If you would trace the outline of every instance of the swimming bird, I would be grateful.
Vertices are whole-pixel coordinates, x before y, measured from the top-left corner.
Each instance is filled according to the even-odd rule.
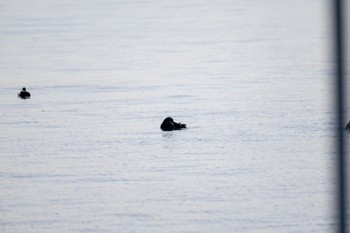
[[[350,130],[350,120],[346,126],[346,130]]]
[[[18,97],[22,98],[23,99],[27,99],[31,97],[29,96],[31,96],[29,92],[27,92],[25,87],[24,86],[22,90],[19,94],[18,92]]]
[[[174,122],[173,118],[169,117],[168,117],[166,118],[165,118],[160,127],[163,131],[182,130],[180,129],[186,128],[186,124],[182,124],[180,123]]]

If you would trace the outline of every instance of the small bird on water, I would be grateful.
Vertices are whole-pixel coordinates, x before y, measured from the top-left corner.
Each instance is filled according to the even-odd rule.
[[[29,96],[31,96],[29,92],[27,92],[25,87],[23,87],[21,92],[19,94],[18,92],[18,97],[22,98],[23,99],[27,99],[31,97]]]
[[[350,120],[346,126],[346,130],[350,130]]]
[[[173,118],[169,117],[168,117],[166,118],[165,118],[160,127],[163,131],[182,130],[180,129],[186,128],[186,124],[182,124],[180,123],[174,122]]]

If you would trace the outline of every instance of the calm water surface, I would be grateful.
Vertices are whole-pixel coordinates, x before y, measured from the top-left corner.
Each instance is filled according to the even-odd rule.
[[[165,232],[188,233],[237,232],[254,233],[331,232],[334,224],[332,203],[334,199],[332,126],[329,44],[330,44],[327,1],[227,0],[163,1],[159,0],[143,1],[71,1],[17,0],[0,2],[0,231],[5,233],[36,232],[135,232],[150,233]],[[188,125],[188,129],[176,132],[161,132],[158,126],[167,115]],[[33,94],[30,100],[17,99],[16,95],[24,85]]]

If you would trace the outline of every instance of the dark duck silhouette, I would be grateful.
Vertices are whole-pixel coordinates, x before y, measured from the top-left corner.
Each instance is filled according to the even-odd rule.
[[[345,129],[348,130],[350,130],[350,122],[349,120],[348,124],[347,124]]]
[[[23,99],[27,99],[31,97],[29,96],[31,96],[29,92],[27,92],[25,87],[24,86],[22,90],[19,94],[18,92],[18,97],[22,98]]]
[[[182,124],[180,123],[174,122],[173,118],[169,117],[167,117],[167,119],[166,117],[160,127],[163,131],[182,130],[180,129],[186,128],[186,124]]]

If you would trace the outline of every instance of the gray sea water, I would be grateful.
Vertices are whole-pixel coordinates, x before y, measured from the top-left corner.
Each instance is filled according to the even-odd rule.
[[[332,232],[334,228],[334,163],[332,91],[330,46],[331,42],[329,4],[324,0],[298,0],[292,1],[270,0],[178,0],[174,1],[154,0],[74,0],[31,0],[0,1],[0,233],[79,232],[158,233],[162,232],[187,233],[239,232],[252,233]],[[159,127],[163,119],[168,116],[189,126],[185,131],[162,132]],[[26,100],[18,99],[17,94],[23,86],[31,93],[33,98]]]

